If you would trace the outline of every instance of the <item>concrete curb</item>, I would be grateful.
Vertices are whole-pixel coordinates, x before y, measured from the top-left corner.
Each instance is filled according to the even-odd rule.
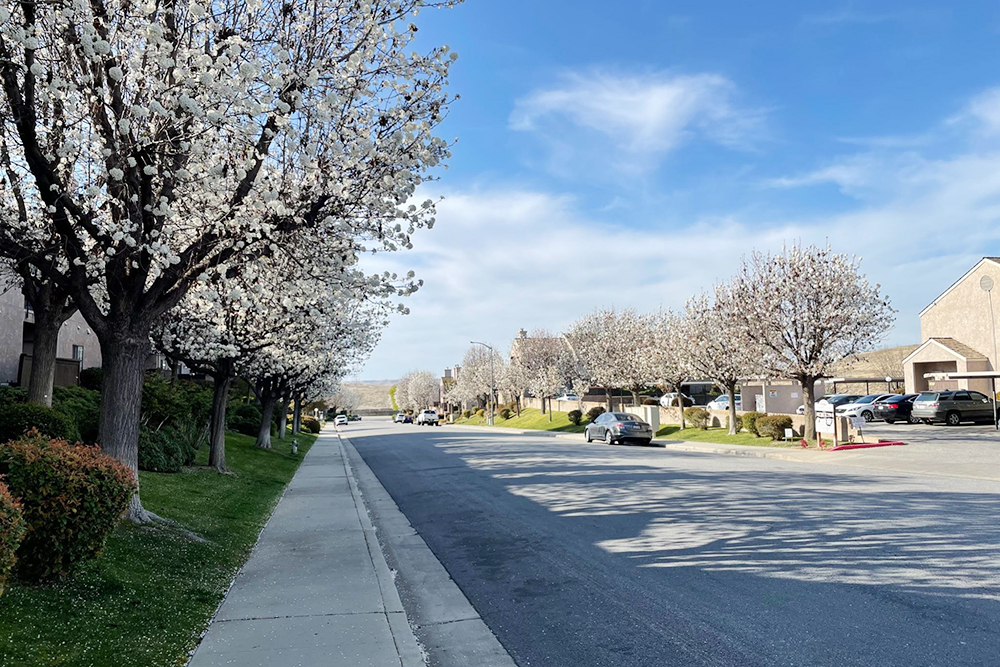
[[[516,663],[503,647],[444,567],[409,522],[348,438],[341,435],[341,442],[356,474],[370,522],[377,526],[375,533],[385,559],[395,574],[394,582],[406,609],[411,630],[435,667],[516,667]]]
[[[351,492],[355,499],[357,513],[362,526],[369,553],[374,567],[392,637],[395,644],[401,667],[427,667],[415,635],[411,628],[393,578],[379,543],[377,533],[366,507],[364,495],[360,488],[350,459],[345,446],[345,437],[337,431],[337,436],[346,471]]]

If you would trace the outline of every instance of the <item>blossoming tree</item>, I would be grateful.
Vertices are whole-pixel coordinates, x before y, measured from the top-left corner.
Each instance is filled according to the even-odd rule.
[[[408,247],[411,230],[432,223],[433,206],[408,203],[427,171],[448,155],[448,145],[433,134],[450,101],[443,91],[453,56],[445,46],[423,54],[411,52],[417,28],[407,20],[423,7],[454,3],[419,0],[305,0],[296,4],[274,0],[242,0],[149,2],[53,0],[0,6],[0,149],[18,178],[0,177],[0,225],[6,228],[0,253],[16,262],[31,261],[54,284],[67,291],[100,340],[106,380],[101,409],[101,447],[135,469],[140,388],[152,324],[178,303],[201,275],[228,261],[248,262],[270,249],[281,234],[305,228],[317,233],[362,233],[384,248]],[[146,518],[137,493],[129,510],[133,520]]]

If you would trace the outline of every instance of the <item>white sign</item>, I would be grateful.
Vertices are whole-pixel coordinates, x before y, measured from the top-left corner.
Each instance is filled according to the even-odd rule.
[[[798,392],[792,391],[790,395],[791,398],[793,399],[798,398]]]
[[[815,430],[819,433],[834,433],[834,419],[832,411],[826,413],[817,413],[815,420]]]
[[[777,398],[778,394],[778,391],[774,389],[770,389],[768,394],[770,398]]]
[[[866,427],[866,423],[864,417],[850,417],[850,422],[851,428],[855,429],[860,431]]]

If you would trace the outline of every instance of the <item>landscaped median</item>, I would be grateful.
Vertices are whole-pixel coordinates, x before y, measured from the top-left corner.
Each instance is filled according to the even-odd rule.
[[[30,585],[14,581],[0,599],[0,665],[7,667],[58,665],[172,666],[184,663],[256,540],[258,535],[316,436],[303,433],[294,436],[300,446],[297,456],[291,453],[292,436],[272,440],[273,450],[257,449],[252,438],[231,433],[226,435],[227,461],[231,474],[221,475],[207,467],[207,447],[197,453],[196,465],[175,474],[141,472],[140,479],[144,507],[173,522],[139,526],[123,523],[111,534],[100,557],[83,565],[72,577],[54,584]]]
[[[551,431],[574,433],[583,433],[587,423],[587,417],[583,417],[579,425],[574,425],[570,420],[567,412],[552,411],[550,420],[550,413],[543,414],[538,408],[523,408],[519,417],[513,412],[507,420],[498,415],[495,417],[493,426],[517,429]],[[488,426],[488,412],[480,416],[475,412],[469,418],[458,418],[454,423],[463,425],[482,426]]]

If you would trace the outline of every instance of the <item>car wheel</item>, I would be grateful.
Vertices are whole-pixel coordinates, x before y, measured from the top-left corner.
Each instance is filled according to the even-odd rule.
[[[884,420],[887,424],[891,424],[890,425],[895,423],[895,419],[886,419]]]
[[[865,422],[869,422],[873,421],[874,417],[873,413],[869,411],[863,411],[862,416]]]
[[[946,419],[946,423],[950,426],[955,426],[960,425],[961,421],[961,416],[959,412],[955,411],[947,412]]]
[[[585,429],[585,440],[588,444],[592,442],[592,438],[589,429]]]
[[[610,445],[614,445],[615,443],[613,436],[610,430],[609,430],[607,431],[606,431],[604,440],[606,444]]]
[[[919,419],[913,416],[914,415],[909,415],[907,422],[911,424],[915,424],[919,423]]]
[[[919,420],[924,424],[926,425],[930,425],[933,423],[932,420],[924,418],[924,419]]]

